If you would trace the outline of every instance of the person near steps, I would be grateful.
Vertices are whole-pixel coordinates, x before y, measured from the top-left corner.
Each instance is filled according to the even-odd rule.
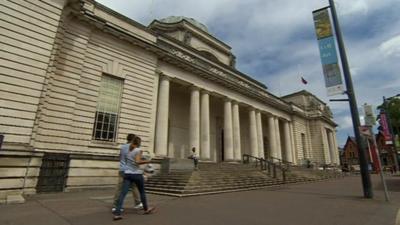
[[[124,173],[124,177],[121,194],[120,194],[115,212],[114,213],[114,220],[122,219],[121,213],[121,209],[126,195],[129,190],[129,188],[133,183],[136,184],[140,194],[141,201],[143,205],[144,214],[149,214],[155,211],[155,207],[148,207],[145,191],[144,181],[143,174],[143,170],[140,169],[139,165],[149,163],[151,162],[147,160],[142,160],[142,153],[140,149],[141,140],[137,135],[133,140],[129,148],[129,153],[125,157],[125,161],[126,165]]]
[[[199,162],[198,156],[196,152],[196,148],[194,146],[192,149],[192,153],[188,158],[193,160],[194,165],[194,169],[197,170],[198,170],[198,160]]]
[[[113,213],[116,209],[117,203],[121,192],[124,174],[125,166],[125,157],[129,152],[129,147],[135,136],[137,135],[133,134],[128,134],[126,140],[127,138],[127,143],[122,145],[120,148],[120,166],[118,174],[118,181],[115,192],[112,210]],[[143,206],[140,200],[140,197],[138,189],[134,183],[131,188],[134,201],[135,205],[134,208],[137,209],[141,209],[144,207]]]

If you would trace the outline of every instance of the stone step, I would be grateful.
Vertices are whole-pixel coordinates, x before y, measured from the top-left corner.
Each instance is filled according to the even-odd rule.
[[[161,186],[165,187],[184,188],[202,187],[207,186],[213,187],[222,186],[233,186],[245,184],[262,183],[269,183],[282,182],[279,180],[248,180],[244,181],[241,181],[229,183],[225,182],[201,183],[191,183],[187,184],[181,183],[162,183],[164,182],[157,183],[153,183],[149,186],[154,187],[161,187]],[[150,185],[145,185],[148,186]]]
[[[282,179],[282,173],[278,169],[276,179],[270,177],[266,171],[262,171],[252,165],[234,164],[224,163],[220,164],[200,163],[198,171],[172,171],[168,174],[161,174],[151,177],[146,184],[146,189],[150,193],[162,194],[181,197],[208,194],[212,194],[237,191],[251,190],[270,186],[277,187],[284,184],[312,182],[327,179],[333,179],[337,177],[337,173],[329,173],[318,171],[293,168],[287,172],[285,182]]]
[[[201,179],[193,179],[189,182],[192,183],[206,183],[204,182],[211,183],[232,183],[250,181],[264,181],[273,180],[272,178],[260,177],[250,177],[248,178],[227,179],[215,179],[211,180]],[[146,182],[149,184],[165,183],[169,183],[173,184],[173,183],[177,184],[181,183],[185,184],[188,182],[187,181],[167,180],[153,180],[153,179]]]
[[[276,184],[278,185],[264,186],[250,187],[240,188],[229,190],[211,191],[205,192],[187,193],[170,193],[162,191],[149,190],[148,193],[156,194],[160,195],[164,195],[178,197],[187,197],[203,195],[207,195],[218,194],[243,191],[248,191],[266,188],[278,188],[282,186],[280,184]]]
[[[155,187],[147,188],[146,186],[146,189],[150,194],[152,190],[153,191],[169,193],[180,194],[190,194],[206,192],[221,191],[234,190],[251,188],[258,187],[264,187],[274,185],[280,185],[283,183],[279,182],[274,182],[276,183],[261,183],[247,184],[232,186],[211,187],[202,187],[190,189],[179,189],[173,188],[159,187]]]

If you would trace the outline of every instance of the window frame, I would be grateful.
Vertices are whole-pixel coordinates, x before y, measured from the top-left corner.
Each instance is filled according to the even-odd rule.
[[[118,140],[118,132],[121,113],[122,98],[124,89],[124,79],[110,74],[103,73],[101,77],[100,82],[96,104],[96,107],[92,131],[92,141],[96,142],[105,143],[116,143]],[[119,94],[116,112],[112,112],[104,110],[99,110],[100,107],[106,109],[107,105],[103,106],[99,106],[101,99],[102,85],[103,79],[108,79],[120,82]],[[109,129],[112,124],[110,120],[112,116],[115,116],[114,128],[112,132]],[[103,113],[102,118],[101,127],[100,129],[97,128],[99,119],[99,113]],[[109,116],[108,122],[105,124],[105,116]],[[110,138],[109,138],[110,132],[114,135]],[[104,126],[108,126],[106,131],[104,130]],[[99,138],[97,135],[97,132],[100,132]],[[104,132],[106,136],[107,137],[103,138]]]

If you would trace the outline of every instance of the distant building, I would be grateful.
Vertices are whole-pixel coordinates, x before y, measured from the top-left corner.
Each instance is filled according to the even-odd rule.
[[[384,169],[387,168],[393,168],[394,165],[395,167],[396,159],[395,161],[396,154],[392,145],[387,145],[385,139],[384,134],[383,136],[382,132],[379,132],[376,136],[376,140],[378,147],[379,153],[381,158],[382,166]]]
[[[355,138],[349,136],[343,148],[343,153],[342,160],[343,164],[354,165],[359,165],[358,144],[357,146],[357,144]]]
[[[376,141],[378,148],[379,155],[382,165],[383,169],[388,169],[392,168],[395,164],[395,159],[396,155],[391,145],[386,145],[384,135],[380,132],[375,135]],[[349,136],[343,149],[343,151],[340,157],[342,167],[345,164],[352,166],[356,165],[359,166],[359,158],[357,144],[355,138]],[[376,151],[373,145],[371,140],[369,140],[369,150],[367,156],[368,163],[370,163],[375,171],[379,168],[376,156],[377,155],[373,152]]]

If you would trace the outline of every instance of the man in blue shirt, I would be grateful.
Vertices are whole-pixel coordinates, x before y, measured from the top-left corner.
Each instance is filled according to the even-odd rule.
[[[125,144],[121,145],[120,150],[120,165],[118,177],[118,181],[114,198],[112,211],[113,213],[116,209],[116,208],[120,194],[121,194],[122,184],[123,184],[124,172],[126,168],[125,156],[129,153],[129,147],[132,141],[136,136],[135,134],[128,134],[127,137],[127,144]],[[134,208],[137,209],[141,209],[144,207],[143,206],[140,199],[140,195],[137,186],[133,183],[131,188],[135,204]]]

